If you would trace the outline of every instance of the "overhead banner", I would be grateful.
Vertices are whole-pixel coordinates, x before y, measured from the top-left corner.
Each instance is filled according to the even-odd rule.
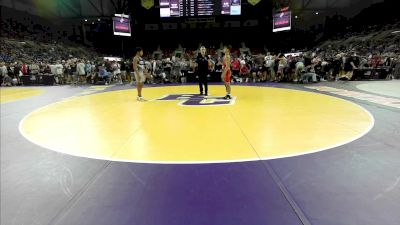
[[[141,0],[142,7],[146,8],[144,9],[149,9],[153,7],[154,5],[154,0]]]
[[[254,5],[258,4],[261,0],[248,0],[248,4],[249,3],[254,6]]]
[[[119,14],[115,14],[115,15],[113,18],[113,25],[114,35],[123,36],[131,36],[131,35],[130,16],[128,15]]]
[[[283,11],[285,12],[280,12],[273,15],[273,32],[285,31],[286,30],[291,30],[291,11]]]

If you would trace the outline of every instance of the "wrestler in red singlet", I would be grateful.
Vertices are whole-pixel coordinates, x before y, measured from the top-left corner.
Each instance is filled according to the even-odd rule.
[[[224,80],[226,82],[230,82],[231,80],[231,73],[232,75],[231,71],[230,66],[228,69],[227,67],[226,75],[225,73]],[[223,66],[223,70],[225,70],[226,66],[225,60],[224,59]]]
[[[230,48],[228,47],[224,47],[224,53],[225,55],[223,59],[223,66],[222,79],[224,82],[226,90],[227,95],[223,98],[226,99],[231,99],[231,94],[230,96],[231,91],[230,80],[232,72],[231,74],[231,72],[230,63],[231,65]]]

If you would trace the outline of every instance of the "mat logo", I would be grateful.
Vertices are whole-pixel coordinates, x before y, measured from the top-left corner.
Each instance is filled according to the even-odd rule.
[[[197,94],[170,94],[156,100],[159,101],[180,101],[178,105],[185,106],[216,106],[231,105],[235,103],[235,99],[233,96],[233,98],[229,100],[225,99],[222,97],[207,97]]]

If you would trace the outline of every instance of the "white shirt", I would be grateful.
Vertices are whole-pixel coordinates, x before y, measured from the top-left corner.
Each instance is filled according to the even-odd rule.
[[[304,63],[300,61],[296,63],[296,68],[304,68]]]
[[[2,66],[1,68],[0,66],[0,73],[3,77],[4,76],[8,75],[7,67],[6,66]]]
[[[85,71],[85,64],[80,62],[80,63],[77,64],[77,71],[79,75],[85,75],[86,74]]]
[[[58,75],[62,75],[63,73],[63,65],[61,64],[57,64],[55,65],[56,67],[56,74]]]
[[[121,73],[120,68],[120,67],[119,63],[114,63],[112,66],[112,67],[114,71],[114,75],[120,74]]]
[[[50,65],[51,74],[55,74],[53,75],[57,74],[57,66],[55,65]]]

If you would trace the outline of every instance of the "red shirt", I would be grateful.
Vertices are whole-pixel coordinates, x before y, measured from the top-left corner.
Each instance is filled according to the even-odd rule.
[[[21,70],[24,75],[26,75],[28,73],[27,69],[28,69],[26,64],[24,64],[23,63],[22,68]]]
[[[381,57],[377,55],[375,56],[373,56],[371,60],[371,63],[373,68],[377,68],[379,65],[381,61]]]
[[[247,74],[249,70],[247,67],[247,65],[246,67],[245,65],[241,67],[240,72],[242,74]]]
[[[236,60],[233,61],[232,66],[233,70],[239,70],[240,68],[240,61],[236,59]]]

